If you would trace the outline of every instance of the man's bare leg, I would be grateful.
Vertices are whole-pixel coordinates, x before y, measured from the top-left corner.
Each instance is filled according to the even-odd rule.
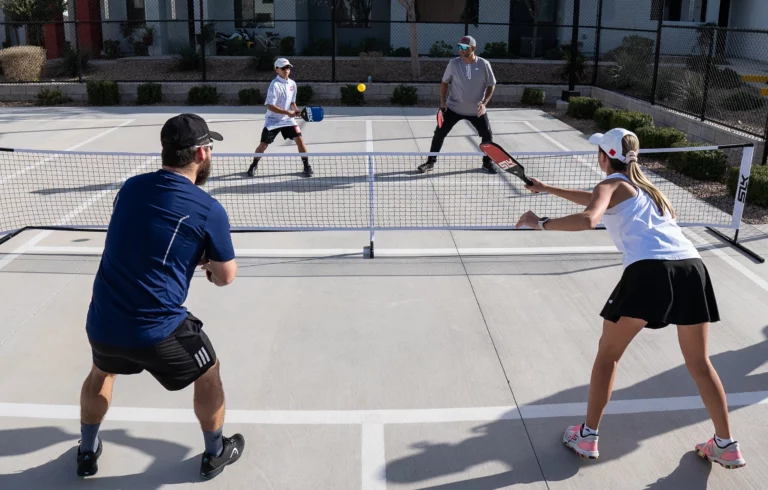
[[[214,457],[219,456],[223,448],[222,431],[225,412],[225,400],[223,387],[220,377],[220,364],[218,360],[210,369],[194,383],[194,410],[204,434],[206,446],[206,453]]]
[[[94,365],[82,385],[80,401],[81,405],[81,432],[82,438],[80,448],[81,452],[95,452],[98,446],[98,430],[110,406],[114,382],[116,375],[103,372]]]

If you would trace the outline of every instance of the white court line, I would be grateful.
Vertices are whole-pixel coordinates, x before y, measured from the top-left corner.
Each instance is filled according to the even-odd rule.
[[[10,117],[0,115],[0,122],[11,122],[15,123],[34,122],[60,122],[67,123],[83,121],[126,121],[129,119],[123,118],[116,119],[114,118],[82,118],[78,117],[62,119],[42,118],[32,118],[28,119],[22,118],[8,118]],[[83,128],[71,128],[74,129],[85,129]]]
[[[362,430],[361,458],[362,468],[362,490],[386,490],[386,459],[384,426],[379,423],[362,423]]]
[[[35,247],[35,245],[54,232],[51,230],[46,230],[33,235],[32,237],[12,252],[0,260],[0,270],[12,262],[21,255],[23,255],[27,253]]]
[[[587,406],[586,402],[521,406],[519,413],[516,406],[474,407],[438,409],[356,410],[255,410],[227,409],[227,420],[231,423],[255,425],[309,425],[424,424],[458,422],[482,422],[504,420],[518,420],[521,412],[523,418],[532,419],[573,416],[583,416]],[[698,396],[624,400],[611,400],[606,409],[606,414],[628,414],[703,409],[704,405]],[[123,422],[199,423],[192,409],[137,407],[119,407],[111,407],[106,416],[107,420]],[[80,409],[78,405],[31,404],[21,403],[0,403],[0,417],[43,419],[80,420]],[[768,391],[727,393],[728,407],[768,405]]]
[[[118,125],[106,130],[84,141],[64,150],[65,151],[73,151],[81,147],[107,135],[126,125],[132,123],[136,119],[129,119]],[[42,164],[43,164],[58,157],[52,156],[39,161],[34,164],[30,165],[19,171],[0,181],[0,186],[18,177]]]

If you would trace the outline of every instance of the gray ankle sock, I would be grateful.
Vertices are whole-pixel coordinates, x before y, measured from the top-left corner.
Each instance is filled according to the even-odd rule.
[[[209,431],[203,431],[204,438],[205,442],[205,453],[215,458],[220,456],[223,451],[223,447],[222,430],[224,428],[220,428],[216,431],[211,432]]]
[[[101,424],[85,424],[81,422],[81,441],[80,448],[81,452],[95,452],[98,446],[98,431]]]

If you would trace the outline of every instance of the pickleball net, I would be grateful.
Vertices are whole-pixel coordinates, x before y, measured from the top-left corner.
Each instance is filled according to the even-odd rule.
[[[220,201],[228,212],[233,231],[282,230],[370,230],[372,237],[375,230],[442,230],[513,229],[520,215],[529,209],[542,216],[553,218],[581,211],[583,207],[550,195],[529,193],[518,178],[497,168],[496,175],[482,169],[482,152],[440,153],[433,171],[421,175],[416,169],[430,153],[365,152],[355,153],[307,153],[314,170],[314,177],[302,177],[302,162],[298,153],[269,153],[262,156],[255,177],[245,175],[254,154],[213,153],[211,176],[202,188]],[[125,180],[135,175],[160,169],[160,153],[109,153],[19,150],[0,151],[0,232],[5,234],[29,227],[72,229],[107,229],[114,200]],[[641,151],[641,167],[651,181],[667,195],[675,209],[681,226],[701,226],[739,230],[753,154],[752,145],[719,146]],[[523,165],[528,176],[556,186],[590,190],[605,177],[598,167],[596,151],[518,153],[508,149]]]

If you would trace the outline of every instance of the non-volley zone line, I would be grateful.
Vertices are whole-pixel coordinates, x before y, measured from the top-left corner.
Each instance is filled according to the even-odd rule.
[[[587,407],[587,402],[565,403],[516,406],[476,407],[429,409],[326,410],[259,410],[227,409],[227,421],[233,423],[263,425],[360,425],[369,423],[388,424],[418,424],[507,420],[532,419],[583,416]],[[691,410],[699,410],[705,408],[699,396],[655,398],[610,401],[604,413],[613,415]],[[124,422],[197,423],[194,410],[185,408],[127,407],[112,406],[106,416],[108,420]],[[80,420],[80,406],[74,405],[11,403],[0,403],[0,417],[17,418]],[[729,393],[727,397],[729,407],[768,405],[768,391]]]

